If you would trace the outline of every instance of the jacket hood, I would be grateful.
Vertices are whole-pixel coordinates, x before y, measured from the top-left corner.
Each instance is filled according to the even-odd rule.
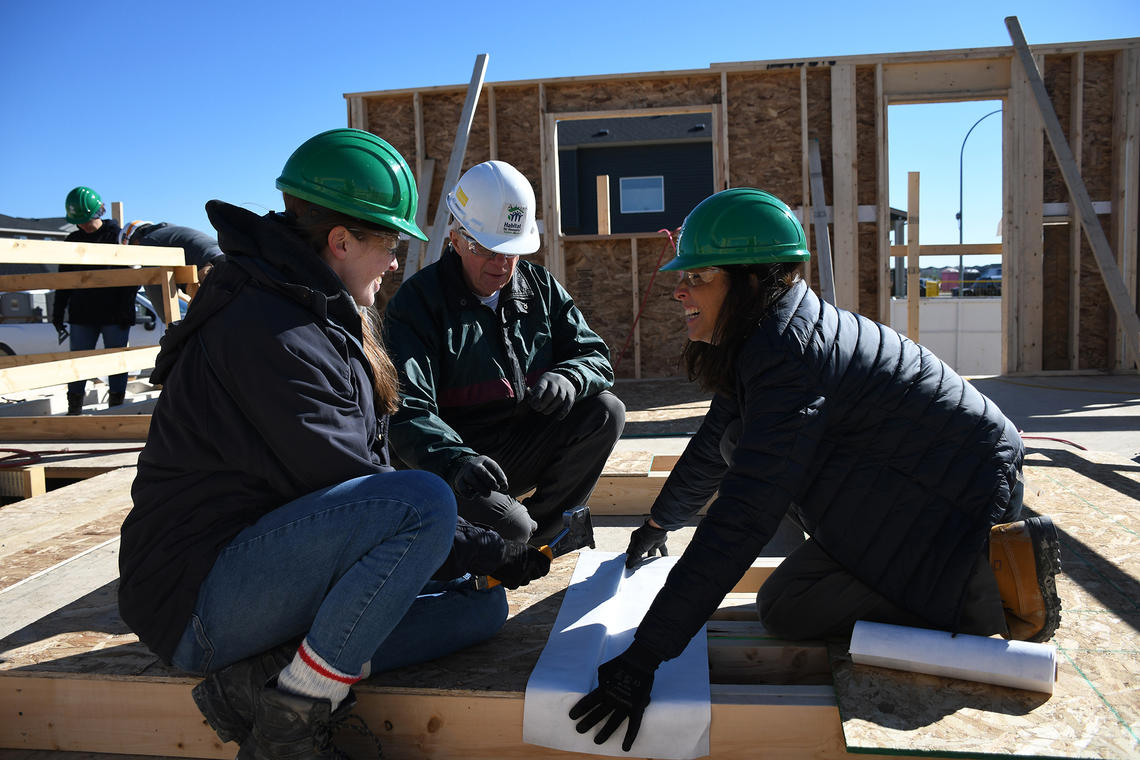
[[[218,233],[218,244],[228,258],[218,264],[193,299],[184,319],[171,325],[161,340],[161,348],[152,376],[154,382],[161,383],[173,365],[182,346],[210,318],[221,310],[246,284],[253,282],[307,308],[320,319],[334,322],[360,344],[362,340],[361,319],[354,301],[336,274],[293,229],[291,215],[273,212],[260,216],[248,210],[216,200],[206,203],[207,215]]]

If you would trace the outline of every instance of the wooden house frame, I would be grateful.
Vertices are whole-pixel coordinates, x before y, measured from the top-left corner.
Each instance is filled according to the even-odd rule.
[[[511,162],[533,181],[544,235],[537,259],[567,286],[595,329],[607,339],[622,377],[675,376],[684,330],[668,297],[672,285],[654,277],[666,244],[664,236],[644,234],[564,235],[561,231],[556,125],[564,120],[697,112],[712,113],[715,188],[763,186],[812,219],[811,144],[819,140],[837,305],[888,323],[890,259],[907,251],[890,245],[887,142],[889,105],[999,99],[1003,102],[1003,234],[1000,246],[921,246],[920,254],[1001,253],[1004,268],[1001,370],[1006,374],[1084,371],[1131,371],[1128,336],[1072,210],[1076,207],[1045,137],[1041,112],[1014,46],[713,64],[701,69],[486,83],[471,116],[462,169],[493,158]],[[1140,141],[1140,38],[1034,45],[1031,50],[1111,246],[1122,283],[1113,280],[1110,292],[1124,288],[1133,314],[1124,313],[1125,328],[1135,319],[1137,300],[1138,145]],[[422,192],[422,216],[433,218],[444,190],[444,176],[467,86],[456,85],[345,94],[349,126],[371,130],[393,144],[415,168]],[[820,253],[818,235],[805,224],[813,252]],[[813,261],[807,279],[820,283],[819,261]],[[622,365],[624,349],[633,343],[632,365]]]

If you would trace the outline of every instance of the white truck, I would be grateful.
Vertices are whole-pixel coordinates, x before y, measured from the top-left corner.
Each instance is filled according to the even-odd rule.
[[[0,355],[21,355],[69,351],[67,341],[60,342],[55,328],[51,321],[51,300],[54,294],[49,290],[35,290],[0,293]],[[135,347],[157,345],[166,329],[166,324],[140,287],[135,297],[136,315],[136,324],[131,328],[128,346]],[[186,306],[183,301],[181,307],[184,315]]]

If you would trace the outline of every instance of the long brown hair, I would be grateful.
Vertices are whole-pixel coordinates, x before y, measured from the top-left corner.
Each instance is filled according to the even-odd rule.
[[[344,226],[361,241],[365,235],[360,228],[384,232],[394,232],[390,228],[338,212],[298,198],[283,192],[285,209],[292,215],[294,228],[317,254],[323,252],[328,243],[328,234],[335,226]],[[379,410],[392,415],[398,410],[399,392],[398,375],[379,338],[380,330],[380,318],[373,307],[361,307],[359,311],[361,322],[362,345],[373,374],[373,382]]]
[[[689,380],[697,382],[703,390],[734,396],[736,392],[735,359],[742,345],[752,333],[766,312],[801,276],[802,264],[798,262],[767,264],[725,265],[721,267],[729,278],[729,286],[714,326],[712,343],[690,341],[686,343],[681,359]]]

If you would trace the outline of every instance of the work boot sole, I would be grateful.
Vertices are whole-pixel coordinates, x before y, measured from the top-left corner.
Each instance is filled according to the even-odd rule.
[[[1041,516],[1029,518],[1025,520],[1033,545],[1039,589],[1045,602],[1045,621],[1041,630],[1028,640],[1032,642],[1043,642],[1051,639],[1059,626],[1061,618],[1061,602],[1056,587],[1056,576],[1061,570],[1059,533],[1050,517]]]

